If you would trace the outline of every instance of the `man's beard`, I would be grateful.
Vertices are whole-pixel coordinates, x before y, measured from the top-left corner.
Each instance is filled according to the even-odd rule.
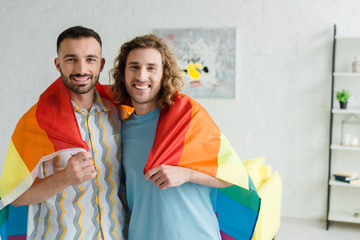
[[[133,83],[132,82],[129,86],[125,83],[124,85],[133,103],[138,104],[146,104],[152,102],[156,102],[159,96],[160,88],[158,89],[152,89],[148,95],[141,95],[139,96],[133,93],[135,92],[132,86]]]
[[[96,76],[88,74],[80,75],[82,74],[77,74],[69,75],[69,78],[64,75],[60,70],[62,80],[65,85],[72,91],[78,94],[85,94],[91,91],[97,83],[98,83],[100,74]],[[70,79],[74,77],[90,77],[91,79],[91,85],[84,89],[80,89],[82,85],[76,85],[72,83]]]

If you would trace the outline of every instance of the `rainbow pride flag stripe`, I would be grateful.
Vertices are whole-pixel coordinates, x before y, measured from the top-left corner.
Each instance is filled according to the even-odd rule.
[[[260,199],[252,182],[242,162],[235,151],[232,147],[227,139],[221,132],[206,110],[196,101],[185,95],[177,95],[174,100],[174,104],[169,110],[161,112],[159,119],[153,146],[146,165],[144,169],[144,174],[150,169],[162,164],[186,167],[196,170],[215,177],[235,185],[227,188],[218,189],[216,212],[219,222],[222,239],[251,239],[255,228],[260,208]]]
[[[53,158],[60,152],[65,151],[75,154],[81,151],[88,151],[88,147],[85,141],[82,140],[81,136],[67,87],[63,84],[60,76],[56,81],[47,88],[41,95],[37,103],[27,112],[23,116],[19,121],[14,131],[10,142],[8,148],[5,161],[1,162],[2,168],[0,179],[0,232],[1,240],[12,239],[25,239],[26,236],[22,227],[18,224],[14,225],[13,219],[17,221],[22,220],[26,223],[27,219],[27,206],[16,208],[8,205],[16,199],[30,187],[37,175],[39,165],[43,162]],[[102,86],[97,83],[96,88],[102,98],[112,100],[108,93],[110,93],[109,86]]]

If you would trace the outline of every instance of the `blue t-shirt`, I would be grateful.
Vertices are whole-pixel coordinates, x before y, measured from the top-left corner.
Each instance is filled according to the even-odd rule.
[[[214,211],[217,189],[189,182],[177,187],[168,188],[162,191],[149,180],[145,180],[143,171],[152,147],[155,137],[157,124],[160,113],[159,108],[153,111],[144,115],[131,115],[129,119],[124,122],[122,126],[122,161],[124,168],[126,180],[126,189],[128,205],[131,213],[129,228],[129,240],[184,240],[195,239],[200,240],[221,239],[219,229],[217,218]]]

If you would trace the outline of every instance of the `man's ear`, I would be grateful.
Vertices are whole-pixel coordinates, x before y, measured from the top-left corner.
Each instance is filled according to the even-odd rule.
[[[60,72],[60,59],[59,58],[55,58],[54,61],[55,66],[58,71]]]
[[[101,58],[101,62],[100,73],[103,69],[105,64],[105,58]]]

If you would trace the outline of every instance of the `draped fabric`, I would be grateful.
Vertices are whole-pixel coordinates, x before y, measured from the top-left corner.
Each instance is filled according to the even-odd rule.
[[[174,100],[174,104],[169,110],[161,112],[158,123],[154,143],[146,165],[144,170],[144,174],[150,169],[162,164],[186,167],[196,170],[233,184],[233,186],[225,188],[218,189],[216,208],[216,212],[219,222],[222,239],[251,239],[256,223],[260,207],[260,199],[250,178],[243,164],[225,136],[221,132],[205,109],[198,103],[186,95],[177,95]]]
[[[9,204],[15,200],[31,186],[37,175],[39,166],[43,162],[52,159],[61,152],[68,152],[75,154],[81,151],[88,151],[88,147],[85,141],[82,140],[81,136],[67,87],[63,84],[60,77],[55,82],[46,89],[41,95],[37,103],[27,112],[23,116],[19,121],[14,131],[9,144],[5,160],[1,162],[0,191],[0,235],[2,240],[11,239],[25,239],[26,235],[26,227],[18,225],[18,219],[26,223],[27,217],[27,206],[23,207],[9,207]],[[107,95],[109,91],[98,83],[96,88],[102,98],[113,99]]]
[[[260,205],[260,200],[246,171],[240,160],[226,138],[220,131],[206,111],[195,101],[185,96],[176,96],[174,105],[167,111],[163,111],[160,116],[154,145],[144,171],[161,164],[177,165],[194,169],[236,185],[218,190],[217,207],[216,211],[223,239],[251,239],[256,222]],[[27,212],[26,207],[15,208],[8,205],[12,202],[30,187],[37,175],[38,167],[42,162],[54,158],[60,151],[67,151],[74,154],[79,152],[88,150],[87,144],[82,140],[66,85],[58,78],[40,97],[38,102],[19,120],[10,141],[5,160],[1,162],[0,191],[0,235],[2,240],[13,239],[26,239],[26,230]],[[98,83],[96,87],[101,97],[111,100],[106,90]],[[130,109],[122,111],[127,114]]]

